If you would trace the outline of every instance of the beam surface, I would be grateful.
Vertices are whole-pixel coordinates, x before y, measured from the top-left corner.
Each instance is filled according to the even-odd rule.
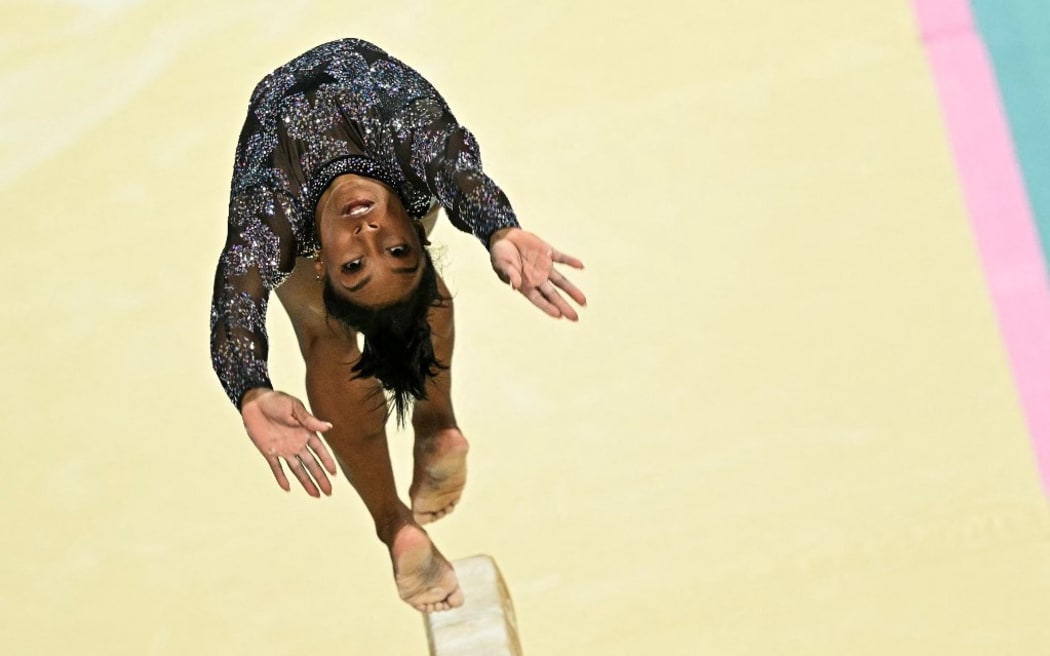
[[[513,606],[508,589],[494,560],[487,555],[479,555],[452,562],[467,600],[462,607],[448,611],[426,614],[424,618],[431,656],[523,656]]]

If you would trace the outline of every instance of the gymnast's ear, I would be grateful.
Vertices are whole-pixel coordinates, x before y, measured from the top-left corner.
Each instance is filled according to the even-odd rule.
[[[314,256],[314,260],[313,264],[315,269],[315,279],[319,281],[323,280],[325,273],[324,265],[320,251]]]

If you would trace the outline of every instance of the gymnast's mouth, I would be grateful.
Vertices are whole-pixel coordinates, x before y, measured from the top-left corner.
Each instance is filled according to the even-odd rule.
[[[361,199],[352,201],[346,204],[343,209],[343,214],[352,217],[357,217],[365,215],[375,206],[375,202],[367,199]]]

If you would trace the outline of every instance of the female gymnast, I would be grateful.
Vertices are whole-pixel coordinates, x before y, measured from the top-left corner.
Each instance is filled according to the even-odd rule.
[[[415,71],[367,41],[347,39],[318,46],[269,74],[255,87],[235,154],[227,240],[218,263],[211,312],[211,351],[214,368],[232,402],[239,408],[248,435],[268,463],[280,488],[290,490],[285,465],[312,497],[331,493],[336,460],[373,517],[378,537],[389,549],[399,596],[420,611],[446,610],[464,603],[455,573],[420,526],[452,512],[465,486],[467,442],[458,428],[449,396],[453,335],[453,302],[428,253],[427,229],[440,206],[455,226],[476,236],[487,248],[496,275],[551,317],[577,320],[579,315],[558,289],[582,307],[584,295],[553,264],[582,268],[582,263],[521,228],[504,193],[483,173],[477,144],[468,130],[459,125],[439,93]],[[296,397],[274,390],[267,373],[266,308],[270,290],[274,290],[292,320],[306,368],[306,390],[313,414]],[[414,472],[407,507],[395,490],[384,427],[390,410],[402,424],[410,412],[414,435]],[[336,459],[331,454],[317,434],[322,432]]]

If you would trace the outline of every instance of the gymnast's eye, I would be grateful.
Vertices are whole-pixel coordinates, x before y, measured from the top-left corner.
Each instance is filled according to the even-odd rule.
[[[345,263],[342,267],[342,270],[347,273],[352,273],[358,271],[361,267],[361,258]]]
[[[400,245],[392,247],[388,250],[394,257],[399,258],[403,258],[407,256],[410,252],[410,248],[406,245]]]

